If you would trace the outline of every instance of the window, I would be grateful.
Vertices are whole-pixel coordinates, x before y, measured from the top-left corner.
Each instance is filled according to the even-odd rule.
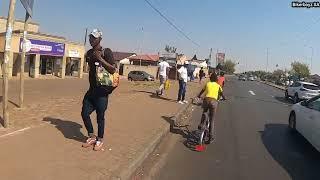
[[[300,87],[301,85],[301,83],[296,82],[294,83],[293,83],[291,87]]]
[[[303,87],[310,90],[320,90],[320,87],[315,85],[305,84],[304,83]]]
[[[308,108],[318,111],[320,111],[320,97],[319,97],[314,100],[308,103]]]

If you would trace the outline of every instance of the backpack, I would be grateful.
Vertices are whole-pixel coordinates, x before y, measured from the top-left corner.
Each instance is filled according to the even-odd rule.
[[[95,63],[96,67],[96,78],[97,86],[101,86],[104,87],[110,91],[107,93],[111,94],[113,90],[119,86],[120,80],[119,74],[117,71],[113,74],[109,73],[102,65],[101,63],[97,62]],[[103,49],[103,57],[106,61],[108,60],[104,57],[105,55],[105,49]]]

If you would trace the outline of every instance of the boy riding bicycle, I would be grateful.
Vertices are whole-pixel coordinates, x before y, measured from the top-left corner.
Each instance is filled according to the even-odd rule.
[[[204,126],[205,117],[205,113],[209,112],[210,127],[209,128],[209,140],[208,144],[212,143],[214,139],[214,123],[215,115],[217,110],[219,97],[222,96],[223,100],[225,100],[225,95],[224,97],[223,91],[221,87],[217,82],[217,77],[216,73],[212,73],[210,77],[210,82],[207,83],[200,93],[199,93],[198,97],[199,99],[204,92],[205,92],[205,99],[204,97],[202,108],[203,106],[203,112],[200,124],[199,123],[198,129],[201,130]]]

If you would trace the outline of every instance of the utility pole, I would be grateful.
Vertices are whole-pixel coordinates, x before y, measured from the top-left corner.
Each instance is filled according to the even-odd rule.
[[[144,41],[144,30],[143,26],[141,30],[142,32],[142,41],[140,47],[140,55],[142,55],[142,49]],[[142,63],[140,58],[140,60],[140,67],[141,65]]]
[[[19,104],[19,108],[23,108],[24,96],[24,67],[26,59],[26,53],[27,37],[28,25],[30,17],[28,13],[29,12],[26,12],[25,19],[23,35],[23,41],[21,59],[20,76],[20,89]]]
[[[13,26],[14,16],[14,12],[16,1],[17,0],[10,0],[9,10],[7,20],[6,29],[5,46],[3,70],[3,114],[4,126],[5,128],[9,126],[9,122],[8,103],[8,67],[9,57],[11,50],[11,42]]]
[[[266,68],[266,72],[268,72],[268,68],[269,60],[269,49],[267,47],[267,59]]]
[[[85,32],[84,45],[85,46],[86,46],[87,38],[88,28],[86,28]]]
[[[216,56],[216,67],[218,64],[218,57],[219,49],[217,49],[217,52],[215,58]]]
[[[310,47],[312,51],[311,54],[311,59],[310,72],[312,75],[312,71],[313,59],[313,55],[314,51],[313,47]]]

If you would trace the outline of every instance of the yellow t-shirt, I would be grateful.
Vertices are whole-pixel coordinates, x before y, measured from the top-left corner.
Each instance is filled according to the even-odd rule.
[[[205,88],[206,96],[207,97],[212,98],[218,100],[219,92],[222,92],[222,88],[221,87],[218,83],[214,82],[208,82],[206,85],[206,90]]]

